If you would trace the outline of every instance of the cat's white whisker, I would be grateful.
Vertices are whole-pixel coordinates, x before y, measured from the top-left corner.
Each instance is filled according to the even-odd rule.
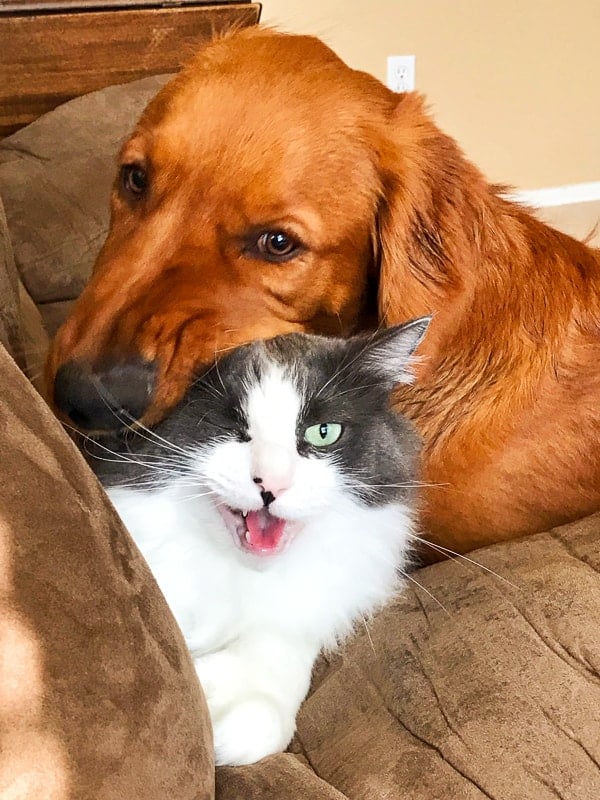
[[[335,398],[338,398],[348,394],[355,393],[359,391],[368,389],[376,387],[381,384],[375,383],[371,383],[373,384],[362,385],[343,390],[335,394]]]
[[[191,385],[191,388],[200,387],[218,402],[223,400],[224,396],[223,393],[219,391],[217,387],[212,384],[208,379],[212,371],[215,370],[216,361],[211,367],[196,378]]]
[[[420,589],[428,595],[448,616],[452,616],[446,607],[437,599],[434,594],[421,584],[409,573],[405,571],[400,569],[399,571],[402,576],[414,584]]]
[[[110,463],[125,463],[137,465],[156,473],[171,478],[177,478],[180,474],[176,469],[164,468],[153,463],[149,463],[139,459],[123,456],[125,455],[108,450],[107,451],[116,457],[112,458],[107,458],[86,450],[86,451],[91,458],[101,462]]]
[[[410,489],[441,487],[447,486],[449,484],[440,484],[418,481],[406,482],[398,484],[366,484],[367,488],[387,488]]]
[[[125,428],[135,434],[139,434],[141,438],[148,438],[139,432],[142,431],[164,446],[168,450],[179,453],[183,455],[187,455],[185,451],[162,437],[150,429],[134,417],[123,408],[118,414],[99,390],[95,383],[98,395],[106,407],[119,422],[125,425]]]
[[[146,440],[150,442],[155,442],[162,445],[164,449],[188,457],[187,451],[179,446],[163,437],[150,428],[149,428],[138,420],[134,419],[130,414],[125,415],[130,418],[130,423],[126,426],[128,430]]]
[[[82,448],[89,458],[108,463],[126,463],[144,467],[146,469],[173,478],[178,477],[181,473],[181,466],[176,463],[169,463],[152,461],[150,462],[144,461],[130,453],[126,453],[113,450],[105,444],[82,433],[72,426],[65,424],[65,427],[75,432],[83,440],[83,444]],[[90,451],[87,444],[92,444],[95,449],[96,447],[114,458],[109,458]]]
[[[368,627],[367,621],[364,615],[361,615],[361,619],[367,636],[370,643],[371,648],[374,655],[377,655],[371,634]]]
[[[216,386],[211,385],[205,378],[201,378],[199,382],[202,386],[204,390],[209,392],[210,395],[214,398],[217,403],[223,402],[224,394],[218,390]]]
[[[337,312],[336,310],[336,316],[338,320],[339,328],[339,336],[343,336],[344,328],[344,326],[342,322],[341,315],[338,310]]]
[[[480,569],[490,574],[518,591],[522,591],[520,587],[492,569],[481,563],[469,557],[436,543],[433,543],[424,538],[422,535],[410,533],[410,538],[435,550],[441,554],[446,556],[451,560],[457,561],[459,559],[467,563],[462,566],[470,565],[475,568]]]
[[[201,498],[211,496],[217,496],[215,492],[208,490],[210,491],[201,492],[188,495],[183,495],[179,497],[172,502],[178,503],[187,502]]]
[[[226,353],[230,352],[235,349],[236,345],[229,345],[220,348],[216,348],[214,351],[215,355],[217,354]]]
[[[324,390],[335,380],[337,379],[360,359],[368,349],[375,336],[378,331],[374,331],[366,341],[363,348],[348,362],[343,361],[338,369],[317,391],[315,397],[319,397]]]
[[[215,350],[215,357],[214,368],[217,376],[225,394],[227,393],[227,390],[221,376],[219,369],[218,359],[216,357],[218,351]]]

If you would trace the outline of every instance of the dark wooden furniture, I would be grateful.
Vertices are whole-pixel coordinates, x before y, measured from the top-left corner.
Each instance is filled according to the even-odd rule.
[[[208,3],[195,0],[167,0],[162,3],[149,0],[0,0],[0,137],[20,128],[59,104],[82,94],[113,84],[126,82],[148,75],[176,71],[202,40],[230,27],[257,24],[262,4],[229,0]]]

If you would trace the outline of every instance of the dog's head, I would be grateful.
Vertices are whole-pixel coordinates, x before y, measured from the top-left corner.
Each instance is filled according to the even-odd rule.
[[[416,192],[397,157],[399,151],[411,152],[411,137],[399,148],[395,118],[403,101],[370,76],[350,69],[317,39],[256,29],[228,35],[211,43],[152,100],[123,149],[113,192],[110,230],[89,283],[54,341],[48,364],[49,392],[60,412],[87,430],[112,429],[136,418],[150,424],[163,416],[182,396],[199,366],[212,363],[221,352],[250,340],[295,331],[345,335],[377,316],[377,299],[384,307],[390,298],[368,291],[379,282],[380,262],[407,258],[394,231],[414,224],[402,218],[404,203],[391,195]],[[396,319],[428,313],[431,309],[416,296]]]

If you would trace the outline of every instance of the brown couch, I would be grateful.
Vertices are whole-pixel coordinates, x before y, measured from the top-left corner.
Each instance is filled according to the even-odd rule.
[[[0,213],[0,392],[0,798],[24,800],[158,800],[235,799],[442,800],[488,798],[495,800],[598,800],[600,790],[600,517],[472,554],[481,567],[466,561],[449,561],[415,572],[402,597],[368,624],[341,651],[317,664],[311,693],[298,715],[298,733],[289,753],[273,756],[254,766],[214,771],[205,703],[181,635],[141,557],[115,517],[93,475],[21,369],[35,382],[40,377],[46,341],[85,281],[107,225],[109,187],[118,143],[162,79],[153,78],[74,100],[0,143],[0,188],[7,219]]]

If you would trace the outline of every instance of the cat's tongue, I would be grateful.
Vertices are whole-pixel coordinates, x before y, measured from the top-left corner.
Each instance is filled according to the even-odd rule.
[[[247,532],[245,536],[246,547],[253,552],[258,553],[272,553],[278,548],[285,529],[285,520],[279,518],[274,516],[265,508],[258,511],[249,511],[246,517]]]

